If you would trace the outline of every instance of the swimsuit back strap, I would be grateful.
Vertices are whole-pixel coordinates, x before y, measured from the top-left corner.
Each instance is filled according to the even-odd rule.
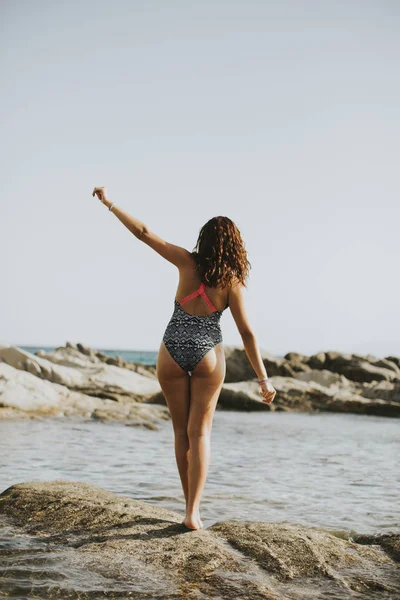
[[[204,289],[204,284],[202,283],[199,289],[199,291],[202,296],[207,303],[209,307],[213,312],[217,311],[217,310],[214,306],[211,301],[208,297]]]
[[[207,303],[210,309],[214,312],[217,310],[212,303],[206,294],[203,283],[201,283],[198,289],[194,292],[185,297],[179,302],[181,305],[198,296],[199,295],[201,295]]]
[[[182,305],[185,303],[198,296],[200,293],[199,289],[194,292],[183,298],[179,303]]]

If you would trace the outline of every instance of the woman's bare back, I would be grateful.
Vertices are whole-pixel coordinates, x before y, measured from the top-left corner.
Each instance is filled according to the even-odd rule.
[[[175,299],[179,302],[184,298],[198,289],[201,283],[201,280],[198,272],[195,268],[195,261],[191,256],[187,264],[179,269],[179,281],[175,297]],[[228,305],[229,285],[224,288],[218,287],[216,288],[205,285],[205,291],[209,299],[218,311],[223,311]],[[191,315],[202,316],[208,315],[213,312],[200,294],[198,296],[186,302],[184,310]]]

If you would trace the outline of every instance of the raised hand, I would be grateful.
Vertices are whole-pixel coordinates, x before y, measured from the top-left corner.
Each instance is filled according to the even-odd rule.
[[[102,187],[95,187],[93,190],[92,194],[93,198],[96,195],[101,202],[107,206],[109,203],[108,197],[107,196],[106,189],[103,185]]]

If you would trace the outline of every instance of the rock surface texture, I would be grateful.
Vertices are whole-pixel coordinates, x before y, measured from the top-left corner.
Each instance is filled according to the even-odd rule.
[[[72,583],[67,595],[61,574],[72,563],[76,579],[82,569],[87,581],[100,581],[106,591],[100,597],[137,598],[196,599],[200,598],[265,600],[319,598],[400,598],[399,565],[399,536],[394,534],[346,539],[347,535],[288,523],[221,521],[208,528],[195,531],[186,529],[181,523],[183,516],[147,503],[120,496],[92,485],[70,481],[29,482],[13,485],[0,495],[0,517],[41,546],[36,546],[36,559],[41,561],[41,570],[33,570],[30,563],[25,565],[21,553],[16,552],[15,560],[25,574],[31,566],[30,594],[45,592],[40,574],[46,571],[46,557],[57,555],[60,563],[60,583],[53,582],[52,597],[94,598],[92,589],[75,596]],[[13,554],[3,560],[2,572],[4,589],[10,591],[15,576]]]
[[[143,375],[135,371],[103,363],[98,359],[81,354],[74,349],[66,349],[63,364],[42,358],[14,347],[2,346],[0,350],[0,418],[41,418],[50,416],[91,418],[103,420],[121,420],[156,428],[156,422],[171,418],[167,407],[151,405],[144,402],[160,390],[157,379],[150,375]]]

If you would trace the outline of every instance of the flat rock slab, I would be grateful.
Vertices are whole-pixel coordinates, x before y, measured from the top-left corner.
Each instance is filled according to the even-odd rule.
[[[29,482],[13,485],[0,495],[0,514],[2,519],[46,548],[40,556],[42,573],[46,568],[46,556],[57,551],[64,565],[74,565],[75,581],[81,576],[86,582],[86,589],[74,590],[72,582],[67,592],[55,584],[52,589],[53,596],[45,595],[42,582],[42,597],[58,597],[105,598],[232,599],[262,600],[327,598],[397,598],[400,593],[396,556],[386,549],[398,547],[399,536],[385,536],[385,545],[380,545],[380,537],[364,538],[360,544],[325,530],[284,523],[246,522],[233,521],[219,522],[206,529],[192,531],[182,525],[183,516],[148,503],[128,498],[85,483],[70,481]],[[10,551],[4,558],[3,576],[7,590],[11,590],[10,579],[15,576],[13,561],[14,556]],[[40,589],[32,569],[32,594]],[[92,594],[97,584],[103,591],[100,597]],[[21,568],[21,554],[16,554]],[[25,564],[25,578],[30,566]]]
[[[18,347],[2,345],[0,349],[0,360],[17,369],[28,372],[41,379],[54,383],[60,384],[74,391],[80,392],[97,397],[118,398],[122,395],[141,401],[159,392],[161,388],[156,378],[142,375],[134,371],[105,363],[96,357],[89,357],[81,353],[78,361],[70,359],[60,363],[50,361],[45,358],[32,354]]]
[[[90,418],[101,420],[118,420],[157,427],[156,423],[165,420],[170,420],[170,413],[166,407],[146,404],[135,400],[127,396],[121,396],[118,402],[108,397],[101,398],[74,391],[63,385],[42,379],[29,372],[15,368],[3,362],[0,362],[0,419],[11,418],[75,417]]]

